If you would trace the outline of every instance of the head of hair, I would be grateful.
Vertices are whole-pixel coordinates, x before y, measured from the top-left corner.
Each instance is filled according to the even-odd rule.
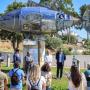
[[[30,54],[28,51],[27,53],[28,57]]]
[[[31,82],[33,82],[37,81],[40,77],[41,72],[40,74],[40,69],[39,65],[33,65],[30,70],[29,79],[33,81]]]
[[[87,64],[87,69],[90,70],[90,64]]]
[[[16,47],[15,52],[19,52],[19,49],[17,48]]]
[[[50,50],[47,50],[47,54],[49,55],[51,53]]]
[[[14,64],[14,68],[18,68],[19,66],[19,61],[16,61]]]
[[[79,87],[79,86],[81,82],[81,76],[77,66],[73,65],[72,67],[71,65],[71,71],[70,69],[71,73],[71,79],[75,87]]]
[[[46,63],[41,67],[41,71],[48,72],[52,71],[51,70],[51,69],[48,63]]]

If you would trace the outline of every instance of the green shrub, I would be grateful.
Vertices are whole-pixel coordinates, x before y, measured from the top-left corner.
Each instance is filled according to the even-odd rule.
[[[90,55],[90,50],[86,50],[88,51],[83,51],[83,53],[81,54],[86,55]]]
[[[51,48],[55,49],[61,47],[62,45],[63,44],[61,39],[56,37],[52,37],[48,36],[45,42],[46,44],[46,48]]]
[[[70,50],[70,48],[63,48],[65,54],[67,55],[71,55],[72,54]]]

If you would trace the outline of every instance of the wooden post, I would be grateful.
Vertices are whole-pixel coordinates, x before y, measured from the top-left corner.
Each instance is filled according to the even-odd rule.
[[[45,50],[45,41],[44,37],[40,36],[38,39],[38,64],[41,66],[44,62]]]
[[[40,50],[41,46],[40,40],[38,38],[38,64],[41,65],[40,61],[41,62],[41,60],[40,60],[41,58],[41,54]]]

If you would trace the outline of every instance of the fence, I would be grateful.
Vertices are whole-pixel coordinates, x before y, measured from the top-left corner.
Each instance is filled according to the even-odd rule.
[[[80,68],[86,68],[88,63],[90,63],[90,55],[76,55],[75,58],[80,61]],[[66,56],[65,67],[71,67],[72,63],[73,55],[68,55]],[[55,66],[56,64],[55,56],[53,56],[53,61],[52,65]]]

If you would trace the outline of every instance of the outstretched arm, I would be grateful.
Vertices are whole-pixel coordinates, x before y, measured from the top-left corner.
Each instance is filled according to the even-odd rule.
[[[8,83],[8,80],[6,78],[4,81],[4,87],[5,85],[4,90],[8,90],[8,85],[7,87]]]

